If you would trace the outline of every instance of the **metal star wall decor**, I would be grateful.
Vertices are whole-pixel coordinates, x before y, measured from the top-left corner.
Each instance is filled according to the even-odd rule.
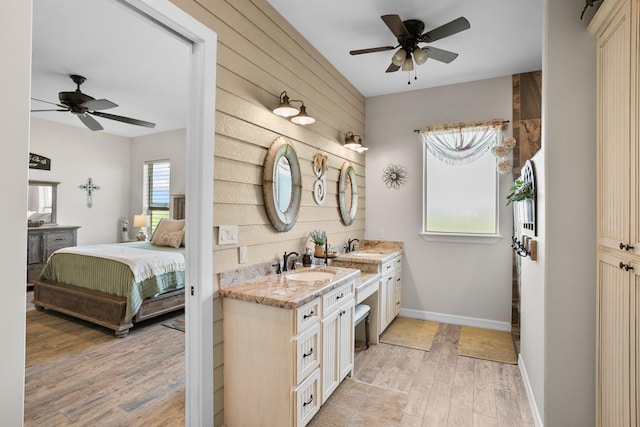
[[[398,189],[407,182],[408,174],[406,168],[400,165],[389,164],[383,171],[382,179],[385,183],[388,188]]]
[[[94,184],[92,179],[93,178],[89,177],[86,183],[82,185],[79,185],[78,188],[81,189],[85,190],[87,194],[87,205],[90,209],[91,208],[93,203],[92,199],[92,195],[94,191],[98,190],[102,187]]]

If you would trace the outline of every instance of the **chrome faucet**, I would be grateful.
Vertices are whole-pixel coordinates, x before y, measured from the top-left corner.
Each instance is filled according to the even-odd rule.
[[[288,271],[288,260],[291,255],[299,256],[299,255],[296,251],[288,253],[286,251],[283,256],[283,265],[282,270],[283,272]],[[292,266],[292,270],[295,270],[295,258]]]
[[[349,253],[355,251],[355,242],[360,242],[359,239],[355,238],[353,239],[349,239],[347,243],[347,245],[346,252]]]

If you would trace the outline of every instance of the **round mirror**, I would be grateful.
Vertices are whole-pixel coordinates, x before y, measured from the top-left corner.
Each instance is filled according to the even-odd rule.
[[[301,198],[301,191],[302,187],[299,163],[294,147],[289,140],[283,137],[278,137],[269,148],[264,162],[263,189],[265,207],[269,218],[276,230],[283,232],[290,230],[294,225],[298,215]]]
[[[355,219],[357,211],[358,191],[357,181],[355,171],[350,162],[345,162],[341,170],[340,174],[338,190],[340,214],[345,225],[351,225]]]

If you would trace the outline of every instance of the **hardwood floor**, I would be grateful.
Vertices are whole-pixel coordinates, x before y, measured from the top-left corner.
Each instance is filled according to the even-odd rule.
[[[366,349],[361,345],[356,349],[354,379],[408,393],[408,403],[400,426],[444,427],[533,427],[534,425],[523,384],[517,366],[459,356],[456,351],[460,332],[460,325],[441,324],[430,351],[416,350],[382,343]]]
[[[184,426],[184,333],[161,325],[162,321],[178,316],[179,312],[136,325],[125,339],[115,338],[111,330],[48,311],[27,311],[25,402],[24,426]]]

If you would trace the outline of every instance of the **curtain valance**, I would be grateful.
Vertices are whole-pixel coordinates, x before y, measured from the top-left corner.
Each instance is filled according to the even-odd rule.
[[[509,123],[501,119],[494,119],[485,121],[464,122],[431,126],[426,126],[419,130],[422,136],[427,149],[437,158],[448,164],[455,165],[461,165],[470,163],[481,157],[494,145],[500,145],[504,133]]]

